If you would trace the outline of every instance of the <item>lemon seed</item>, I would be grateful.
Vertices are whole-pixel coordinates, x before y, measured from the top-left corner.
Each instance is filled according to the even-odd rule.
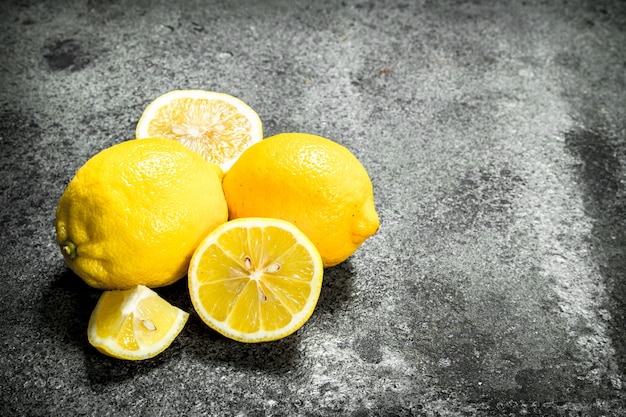
[[[143,326],[148,330],[151,331],[155,331],[156,329],[156,328],[155,324],[151,321],[147,319],[143,319],[142,322]]]

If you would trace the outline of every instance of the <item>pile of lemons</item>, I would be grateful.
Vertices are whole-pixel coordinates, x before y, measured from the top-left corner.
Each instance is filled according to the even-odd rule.
[[[88,328],[88,341],[101,352],[117,358],[135,360],[153,357],[168,347],[183,328],[190,314],[164,301],[152,288],[170,285],[187,275],[190,298],[197,315],[210,327],[229,338],[244,342],[260,342],[280,339],[296,331],[311,316],[320,295],[324,268],[343,262],[369,237],[378,230],[379,220],[375,209],[372,183],[364,167],[346,147],[328,139],[306,133],[285,133],[264,139],[259,115],[244,102],[227,94],[198,90],[176,90],[160,96],[146,107],[137,125],[135,139],[124,141],[96,154],[79,169],[60,199],[56,213],[56,239],[67,265],[90,286],[104,290],[91,316]]]

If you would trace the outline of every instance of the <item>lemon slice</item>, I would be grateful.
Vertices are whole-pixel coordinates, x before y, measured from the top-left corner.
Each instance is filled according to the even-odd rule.
[[[153,357],[165,350],[173,341],[184,327],[189,315],[182,310],[170,304],[159,296],[156,292],[147,287],[140,285],[128,290],[115,290],[103,292],[90,318],[88,328],[88,337],[90,344],[103,353],[120,359],[135,360],[145,359]]]
[[[300,328],[310,317],[317,303],[322,285],[323,265],[319,253],[311,241],[294,225],[286,221],[267,218],[241,218],[223,224],[210,233],[194,252],[188,272],[190,296],[196,312],[207,325],[227,337],[243,342],[260,342],[276,340],[288,336]]]
[[[177,140],[203,156],[206,160],[219,166],[225,172],[229,169],[243,151],[263,138],[262,123],[257,113],[243,101],[228,94],[201,90],[174,90],[159,96],[146,107],[136,127],[136,138],[142,139],[146,138],[159,137]]]

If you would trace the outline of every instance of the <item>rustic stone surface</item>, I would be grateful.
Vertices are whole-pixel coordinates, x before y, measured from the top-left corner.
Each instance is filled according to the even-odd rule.
[[[4,416],[112,416],[229,415],[376,416],[625,415],[626,325],[626,3],[620,0],[520,1],[214,1],[13,1],[0,3],[0,169],[3,289],[0,293],[0,410]],[[78,167],[99,150],[133,137],[135,124],[147,103],[167,90],[188,88],[222,91],[240,97],[259,112],[267,136],[286,131],[301,131],[329,137],[352,149],[371,174],[382,228],[346,262],[327,271],[317,311],[299,332],[281,341],[258,345],[239,344],[212,333],[193,312],[184,280],[158,292],[193,315],[170,349],[152,360],[132,364],[104,357],[87,344],[86,323],[99,295],[66,269],[54,240],[54,211],[60,195]]]

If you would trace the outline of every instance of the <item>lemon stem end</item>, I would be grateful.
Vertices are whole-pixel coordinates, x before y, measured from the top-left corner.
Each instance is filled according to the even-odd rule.
[[[64,255],[70,257],[68,258],[73,259],[77,257],[76,245],[72,242],[70,241],[66,241],[61,244],[61,250]]]

